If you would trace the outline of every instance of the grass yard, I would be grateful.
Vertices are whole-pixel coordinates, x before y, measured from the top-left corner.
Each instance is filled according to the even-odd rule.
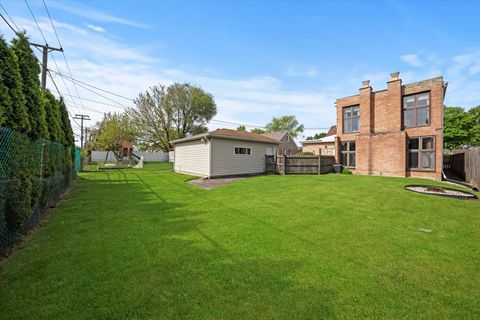
[[[480,313],[480,201],[466,201],[416,194],[402,189],[407,184],[426,180],[344,175],[302,176],[265,176],[246,179],[209,191],[185,183],[187,176],[164,171],[167,167],[149,164],[142,170],[116,170],[82,173],[72,192],[50,215],[41,228],[28,237],[23,246],[0,265],[0,319],[312,319],[316,318],[439,319],[479,319]],[[420,232],[419,228],[432,229],[431,233]]]

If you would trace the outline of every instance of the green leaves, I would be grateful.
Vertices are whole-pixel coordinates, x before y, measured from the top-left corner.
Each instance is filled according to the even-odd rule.
[[[2,114],[0,117],[3,118],[3,125],[19,131],[23,133],[29,133],[31,128],[29,119],[25,103],[26,103],[23,91],[22,79],[20,75],[18,60],[13,51],[7,44],[3,37],[0,35],[0,78],[2,83],[0,86],[0,106],[2,110]]]
[[[182,138],[188,135],[193,135],[207,131],[206,123],[214,117],[217,111],[213,96],[209,93],[205,92],[202,88],[186,83],[175,83],[168,87],[162,85],[154,86],[150,90],[140,94],[135,101],[136,107],[128,110],[128,114],[137,129],[139,141],[143,148],[154,150],[159,149],[166,151],[170,149],[170,141]]]
[[[266,128],[267,128],[266,132],[275,132],[282,131],[289,132],[290,136],[295,138],[304,131],[304,124],[300,125],[299,123],[293,115],[287,115],[279,118],[274,117],[271,122],[267,124]]]
[[[466,146],[476,146],[480,145],[480,106],[470,109],[467,113],[462,107],[450,107],[444,106],[444,147],[448,149],[459,148]]]
[[[40,71],[40,67],[36,58],[30,46],[28,38],[23,34],[18,34],[18,37],[12,40],[13,44],[11,48],[17,57],[21,80],[23,84],[22,88],[25,99],[25,105],[27,112],[28,120],[30,124],[29,136],[33,139],[42,138],[48,138],[45,110],[41,101],[41,93],[39,77]]]

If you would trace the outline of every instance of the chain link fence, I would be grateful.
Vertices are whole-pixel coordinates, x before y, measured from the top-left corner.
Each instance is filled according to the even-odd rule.
[[[0,255],[4,254],[19,238],[23,234],[37,224],[45,212],[67,188],[77,172],[75,164],[80,160],[75,158],[80,155],[79,151],[66,147],[62,144],[41,139],[33,141],[26,136],[8,128],[0,128]]]

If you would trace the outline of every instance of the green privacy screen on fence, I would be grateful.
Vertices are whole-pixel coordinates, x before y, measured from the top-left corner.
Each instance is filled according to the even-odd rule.
[[[5,252],[10,246],[14,244],[18,236],[35,226],[45,211],[66,189],[77,173],[77,149],[74,154],[70,147],[66,147],[62,144],[41,139],[33,141],[26,136],[8,128],[0,128],[0,255]]]

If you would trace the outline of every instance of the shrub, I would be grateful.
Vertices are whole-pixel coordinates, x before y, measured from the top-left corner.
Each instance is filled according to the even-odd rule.
[[[343,168],[342,170],[342,174],[351,174],[349,175],[353,174],[351,170],[347,168]]]
[[[299,152],[294,155],[296,156],[313,156],[315,155],[311,152]]]

